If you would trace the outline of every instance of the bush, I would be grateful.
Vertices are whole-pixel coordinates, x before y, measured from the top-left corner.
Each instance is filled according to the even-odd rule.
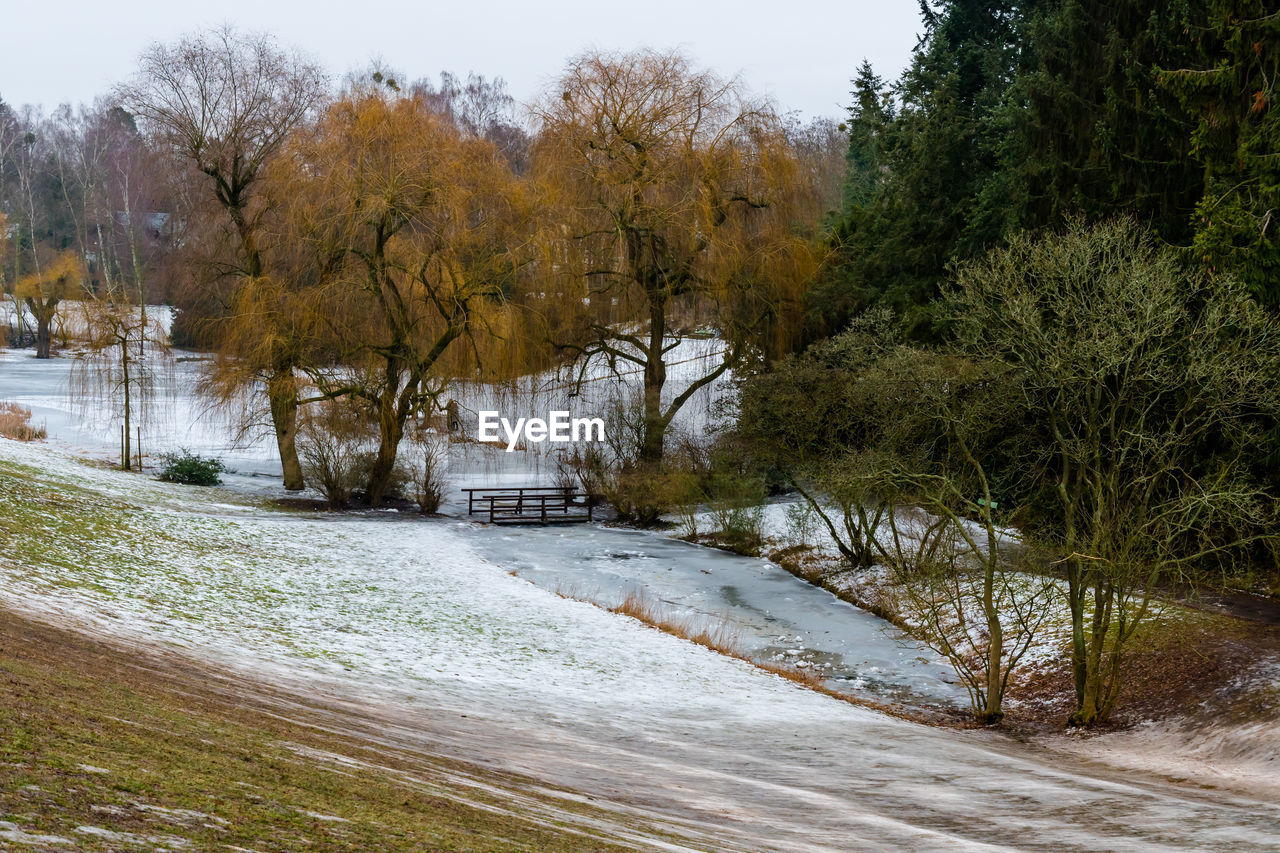
[[[588,503],[595,505],[606,492],[611,475],[609,463],[604,449],[596,443],[584,445],[574,445],[557,453],[554,458],[556,466],[555,485],[563,489],[582,490],[588,497]]]
[[[32,426],[30,422],[31,416],[30,410],[11,402],[0,402],[0,436],[24,442],[46,439],[46,429],[42,426]]]
[[[200,486],[213,486],[221,484],[220,474],[226,469],[221,460],[214,458],[204,458],[184,448],[174,453],[166,453],[161,456],[163,467],[159,476],[161,481]]]
[[[744,556],[760,556],[766,541],[763,531],[763,506],[747,506],[717,507],[713,512],[717,527],[714,536],[722,548]]]
[[[661,515],[672,507],[696,502],[700,493],[696,476],[687,472],[651,465],[637,465],[617,473],[606,486],[605,496],[619,517],[643,527],[656,526],[661,520]]]
[[[818,515],[807,502],[801,500],[790,505],[786,511],[786,527],[788,540],[795,545],[807,547],[815,544],[821,534]]]
[[[299,454],[305,480],[319,489],[325,496],[330,508],[335,510],[345,508],[356,489],[363,483],[362,478],[370,463],[362,449],[367,442],[368,429],[357,414],[332,401],[325,401],[307,412],[301,421],[300,429]]]
[[[425,433],[415,439],[417,462],[412,484],[413,497],[423,515],[429,515],[437,513],[443,498],[448,457],[448,440],[437,435]]]

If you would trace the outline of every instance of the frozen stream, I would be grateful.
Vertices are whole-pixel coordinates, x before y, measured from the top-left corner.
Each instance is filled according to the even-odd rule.
[[[576,527],[505,527],[470,531],[468,535],[478,553],[547,589],[607,605],[617,604],[632,590],[642,590],[648,598],[660,602],[663,615],[711,626],[727,623],[739,646],[753,657],[816,669],[837,690],[881,701],[918,705],[945,703],[964,704],[968,699],[946,662],[881,619],[799,579],[766,560],[744,557],[643,532],[596,526]]]

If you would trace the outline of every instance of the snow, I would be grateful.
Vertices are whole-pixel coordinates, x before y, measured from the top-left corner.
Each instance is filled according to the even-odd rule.
[[[1270,804],[1097,772],[990,735],[927,728],[841,703],[587,604],[564,599],[514,576],[477,552],[463,524],[370,514],[327,518],[274,512],[235,492],[190,490],[90,466],[48,447],[0,441],[0,467],[19,476],[6,476],[0,518],[22,518],[22,526],[3,528],[0,595],[8,607],[40,613],[125,642],[172,648],[289,689],[347,703],[382,720],[378,730],[389,744],[436,750],[637,805],[715,848],[804,850],[901,846],[996,850],[1011,847],[1134,849],[1265,847],[1280,844],[1280,809]],[[40,520],[34,501],[56,495],[64,511],[99,520],[83,531]]]
[[[173,836],[159,835],[146,835],[135,833],[113,831],[105,828],[88,825],[81,825],[76,828],[75,832],[114,843],[135,846],[144,846],[152,848],[184,849],[190,846],[190,842],[185,839]]]
[[[16,823],[0,820],[0,841],[6,841],[18,844],[24,844],[38,847],[45,845],[70,845],[74,844],[73,840],[63,837],[54,835],[30,833],[21,829]]]
[[[51,429],[48,445],[0,444],[0,599],[5,606],[138,647],[184,654],[366,719],[386,747],[434,752],[526,775],[591,796],[639,819],[665,821],[670,832],[697,848],[795,850],[937,848],[960,849],[1254,849],[1280,846],[1280,808],[1270,801],[1173,785],[1138,771],[1121,773],[1087,761],[1089,748],[1044,752],[989,733],[930,729],[840,702],[582,602],[556,595],[558,584],[607,603],[631,586],[645,587],[675,611],[713,619],[732,601],[742,641],[785,658],[843,669],[851,689],[904,692],[935,701],[948,688],[933,657],[922,661],[883,624],[759,560],[740,558],[641,533],[592,527],[554,531],[486,529],[456,517],[430,520],[385,513],[302,515],[269,509],[260,496],[279,494],[267,445],[231,450],[218,423],[201,419],[190,390],[198,365],[179,364],[154,434],[204,453],[236,453],[228,489],[195,490],[107,470],[73,457],[84,450],[109,459],[115,444],[108,417],[78,411],[61,384],[68,360],[36,362],[25,352],[0,353],[0,397],[30,405]],[[536,456],[462,444],[451,464],[452,476],[526,482],[546,464]],[[0,839],[20,843],[18,824],[0,823]],[[1249,778],[1224,765],[1222,780]],[[43,514],[43,501],[57,500],[58,512]]]
[[[105,612],[173,645],[221,655],[268,655],[291,665],[307,662],[324,674],[353,670],[376,672],[383,682],[404,690],[429,689],[439,698],[464,685],[468,701],[523,694],[528,709],[555,716],[567,705],[611,703],[620,711],[665,708],[690,717],[712,712],[730,719],[751,717],[760,710],[706,689],[711,675],[683,663],[686,644],[626,620],[631,635],[624,654],[600,637],[617,618],[589,605],[543,593],[477,555],[453,525],[415,521],[320,518],[261,512],[220,501],[214,513],[187,498],[191,491],[89,468],[36,447],[4,442],[5,458],[43,471],[40,480],[72,483],[93,493],[145,503],[142,510],[124,510],[123,529],[70,539],[54,526],[25,530],[23,535],[44,537],[43,558],[27,556],[20,568],[7,564],[4,595],[13,605],[53,598],[60,607]],[[676,686],[663,676],[667,669],[684,667],[689,677]],[[738,664],[742,680],[772,679]],[[62,537],[66,552],[54,550]]]

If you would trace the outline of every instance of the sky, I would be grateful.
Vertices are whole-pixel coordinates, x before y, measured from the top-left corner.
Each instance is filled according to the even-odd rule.
[[[700,65],[740,79],[755,93],[771,96],[784,111],[796,110],[805,116],[842,116],[849,99],[849,80],[865,57],[887,81],[897,77],[908,61],[921,25],[915,0],[845,0],[841,2],[779,2],[775,0],[651,0],[624,2],[568,0],[416,0],[213,0],[123,0],[115,2],[6,3],[2,26],[7,32],[0,53],[0,97],[10,105],[39,104],[48,111],[60,103],[87,103],[133,73],[138,55],[154,41],[166,42],[193,30],[224,23],[273,34],[283,46],[300,48],[320,62],[336,81],[375,60],[413,80],[447,71],[505,77],[510,93],[525,103],[558,75],[568,58],[586,49],[681,48]]]

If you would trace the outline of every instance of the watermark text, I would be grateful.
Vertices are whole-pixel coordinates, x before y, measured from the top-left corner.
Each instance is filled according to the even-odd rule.
[[[522,438],[528,443],[556,442],[604,441],[604,420],[600,418],[572,418],[569,411],[551,411],[548,418],[519,418],[513,423],[498,412],[481,410],[479,414],[477,439],[482,442],[499,443],[505,441],[507,453],[514,451]]]

